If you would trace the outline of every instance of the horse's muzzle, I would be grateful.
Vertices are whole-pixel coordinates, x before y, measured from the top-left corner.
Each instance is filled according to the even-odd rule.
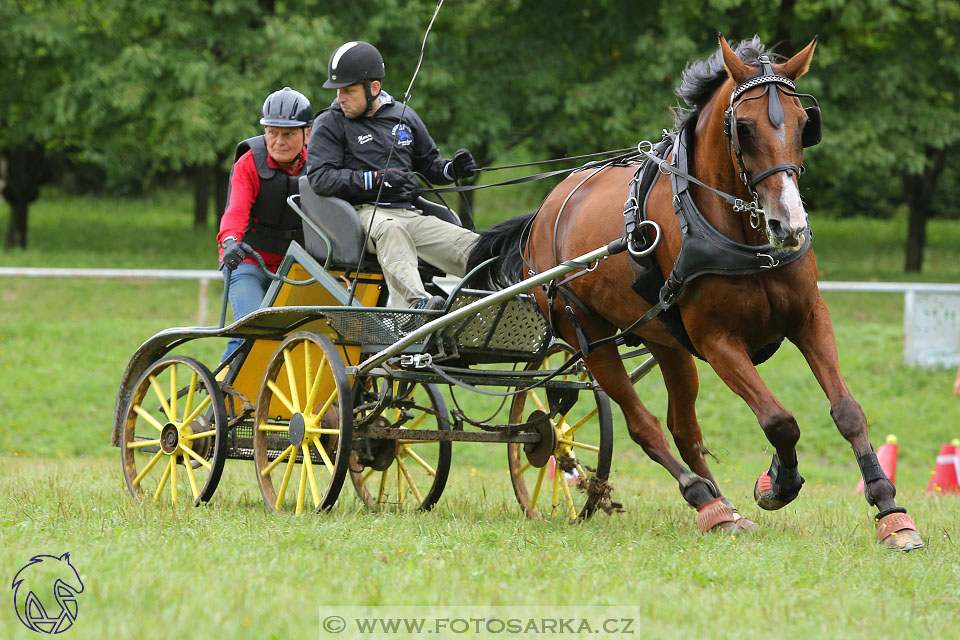
[[[804,241],[803,228],[794,228],[779,221],[774,219],[768,219],[767,224],[769,238],[771,243],[775,248],[786,249],[799,249],[802,245]]]

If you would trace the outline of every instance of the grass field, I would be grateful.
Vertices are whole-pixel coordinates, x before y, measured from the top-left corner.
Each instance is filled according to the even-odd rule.
[[[830,420],[826,401],[795,348],[786,345],[760,370],[768,384],[798,419],[803,435],[798,448],[806,484],[798,500],[778,513],[766,513],[753,506],[752,485],[772,454],[751,412],[702,363],[699,413],[707,444],[720,460],[711,464],[726,493],[762,530],[747,537],[700,536],[670,477],[627,439],[617,417],[612,482],[625,512],[599,516],[575,526],[523,520],[510,489],[503,446],[456,444],[451,479],[436,511],[407,517],[361,510],[349,482],[332,514],[288,519],[266,514],[256,486],[252,462],[229,461],[219,490],[208,508],[180,512],[139,506],[125,492],[117,450],[107,446],[116,392],[126,362],[140,343],[159,330],[196,322],[196,283],[5,278],[0,283],[0,546],[2,576],[12,577],[31,555],[69,552],[86,586],[77,623],[64,637],[165,638],[169,637],[284,638],[317,637],[321,608],[333,605],[441,605],[548,606],[565,618],[588,605],[608,605],[637,620],[644,637],[675,637],[681,633],[710,637],[873,637],[880,628],[907,637],[955,636],[960,530],[960,499],[925,496],[924,490],[940,443],[960,435],[960,404],[950,394],[953,371],[904,368],[902,364],[902,299],[899,295],[828,293],[846,378],[868,417],[874,443],[890,432],[899,436],[898,489],[928,544],[926,551],[897,556],[875,545],[869,506],[851,490],[859,476],[849,449]],[[31,216],[31,250],[0,254],[0,266],[216,268],[212,234],[191,231],[186,198],[165,194],[149,202],[51,198],[35,207]],[[904,222],[813,219],[822,278],[835,280],[900,280]],[[960,281],[960,229],[947,223],[930,225],[925,281]],[[667,401],[657,371],[637,384],[649,409],[664,417]],[[29,637],[9,605],[0,607],[0,637]],[[212,339],[188,347],[202,361],[215,362],[224,343]],[[458,398],[481,414],[497,406],[458,391]]]

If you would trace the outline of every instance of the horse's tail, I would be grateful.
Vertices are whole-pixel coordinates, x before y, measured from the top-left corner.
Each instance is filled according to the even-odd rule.
[[[483,286],[490,289],[502,289],[521,281],[524,277],[521,250],[526,238],[528,228],[536,213],[531,212],[509,219],[481,232],[480,238],[470,253],[467,266],[468,272],[489,259],[494,257],[498,258],[484,267],[472,280],[475,286]]]

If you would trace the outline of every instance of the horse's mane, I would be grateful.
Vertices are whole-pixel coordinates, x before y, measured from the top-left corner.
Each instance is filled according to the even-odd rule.
[[[679,129],[697,116],[715,92],[728,77],[719,46],[716,51],[708,57],[688,64],[682,73],[681,83],[675,91],[676,95],[686,103],[686,107],[679,105],[673,109],[675,127]],[[759,66],[758,56],[765,54],[772,55],[756,35],[752,39],[743,41],[732,47],[740,59],[749,65]]]

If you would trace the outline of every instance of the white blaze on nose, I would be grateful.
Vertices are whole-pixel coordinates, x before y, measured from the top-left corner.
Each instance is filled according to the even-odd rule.
[[[783,211],[786,212],[790,227],[794,230],[799,231],[806,227],[807,223],[807,216],[797,187],[793,180],[789,177],[787,172],[783,171],[779,173],[781,181],[780,200],[780,204]]]

